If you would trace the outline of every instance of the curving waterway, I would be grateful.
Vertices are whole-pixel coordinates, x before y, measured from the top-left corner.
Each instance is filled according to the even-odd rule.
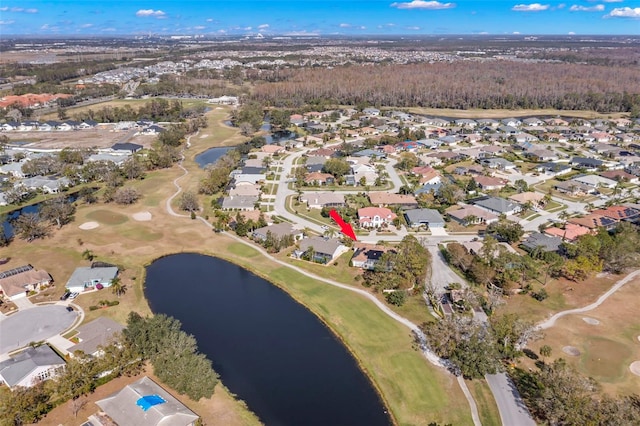
[[[317,317],[276,286],[238,266],[220,259],[199,254],[183,253],[160,258],[147,267],[145,294],[153,312],[167,314],[180,320],[185,331],[195,336],[200,350],[211,359],[224,384],[253,410],[266,425],[351,425],[387,425],[391,423],[384,406],[368,379],[359,368],[353,357]]]

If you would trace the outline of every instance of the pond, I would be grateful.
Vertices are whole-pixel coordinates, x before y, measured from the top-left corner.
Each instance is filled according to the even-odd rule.
[[[42,203],[35,203],[7,213],[6,218],[0,225],[3,229],[6,236],[10,238],[14,236],[14,231],[11,222],[23,214],[30,213],[38,213],[39,210]],[[77,194],[72,194],[67,197],[67,201],[72,203],[76,201],[78,197]]]
[[[268,425],[391,425],[382,402],[368,379],[359,368],[353,357],[333,334],[317,317],[276,286],[236,265],[213,257],[188,253],[168,256],[155,261],[147,269],[145,294],[153,312],[173,316],[182,322],[185,332],[195,335],[201,352],[207,355],[226,386]]]
[[[197,155],[195,158],[196,163],[198,164],[200,168],[204,168],[208,165],[213,164],[231,149],[235,147],[213,147],[215,148],[210,148],[203,152]]]

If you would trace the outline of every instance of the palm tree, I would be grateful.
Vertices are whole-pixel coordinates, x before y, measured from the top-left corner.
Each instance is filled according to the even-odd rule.
[[[96,256],[91,250],[87,249],[82,253],[82,258],[89,261],[89,262],[93,261],[93,260]]]
[[[119,297],[124,294],[125,294],[127,290],[127,286],[123,283],[119,277],[116,277],[112,279],[111,284],[112,293]]]

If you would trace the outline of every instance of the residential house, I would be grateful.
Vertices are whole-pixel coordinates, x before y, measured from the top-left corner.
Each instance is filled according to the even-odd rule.
[[[505,187],[508,181],[498,178],[487,176],[478,176],[474,179],[477,184],[479,188],[486,191],[499,190]]]
[[[29,160],[22,160],[24,161],[10,163],[6,164],[0,165],[0,173],[4,174],[8,174],[14,177],[19,178],[24,178],[28,175],[22,171],[22,166]]]
[[[499,215],[503,214],[508,216],[509,215],[513,215],[519,213],[522,209],[521,205],[500,197],[484,197],[475,201],[473,204],[478,207]]]
[[[249,182],[235,182],[234,187],[229,190],[229,196],[240,196],[259,197],[261,193],[260,185],[256,184],[253,184]]]
[[[438,182],[436,183],[424,184],[423,186],[417,189],[414,193],[414,195],[426,194],[430,193],[434,194],[438,194],[439,191],[442,186],[442,182]]]
[[[530,192],[526,192],[515,194],[509,197],[508,199],[520,204],[525,204],[530,202],[533,207],[539,207],[544,199],[544,195],[539,193],[535,192],[528,191]]]
[[[281,146],[272,144],[268,145],[265,145],[261,147],[261,152],[264,152],[270,154],[277,154],[285,152],[285,148]]]
[[[321,192],[311,191],[303,193],[300,197],[300,201],[307,204],[307,208],[321,209],[325,207],[342,207],[346,205],[345,198],[343,193],[333,192]]]
[[[36,176],[22,180],[22,185],[30,190],[37,191],[41,191],[46,194],[54,194],[58,193],[63,189],[69,187],[71,184],[70,180],[66,177],[53,177]]]
[[[639,178],[632,174],[626,172],[622,170],[610,170],[612,171],[607,171],[599,173],[599,175],[605,178],[613,180],[620,182],[620,181],[627,182],[634,184],[639,184]]]
[[[376,191],[374,192],[369,192],[368,195],[370,202],[375,206],[381,207],[388,206],[398,206],[404,208],[417,208],[418,204],[414,196],[410,194],[398,194],[382,191]]]
[[[601,227],[610,230],[617,226],[618,221],[615,219],[597,214],[592,213],[583,217],[571,218],[567,221],[570,223],[582,226],[592,230],[596,230]]]
[[[575,177],[571,180],[578,183],[596,188],[602,187],[607,188],[614,188],[617,184],[617,182],[611,179],[596,175],[584,175]]]
[[[534,150],[528,151],[523,154],[528,158],[532,161],[539,162],[549,162],[558,160],[559,158],[558,154],[555,151],[547,149],[536,149]]]
[[[313,172],[306,175],[304,180],[306,185],[331,185],[335,183],[335,178],[332,174],[317,172]]]
[[[526,118],[522,120],[522,124],[528,126],[541,126],[545,123],[544,122],[536,117],[529,117],[531,118]]]
[[[563,241],[561,238],[544,234],[537,232],[532,232],[521,244],[522,248],[531,253],[536,250],[541,250],[545,252],[554,252],[558,251]]]
[[[591,158],[579,157],[573,157],[569,164],[576,168],[585,170],[590,171],[594,171],[603,166],[604,162],[600,160]]]
[[[90,155],[87,159],[88,162],[106,161],[110,161],[119,166],[128,160],[129,156],[128,155],[124,155],[112,153],[99,153]]]
[[[369,149],[365,149],[365,150],[358,151],[354,153],[353,154],[354,157],[365,157],[372,158],[376,160],[383,158],[386,158],[386,154],[383,152],[376,150]]]
[[[454,152],[445,151],[441,152],[437,152],[429,154],[425,157],[435,158],[439,159],[443,162],[456,162],[462,160],[463,155],[458,152]],[[434,164],[428,161],[424,161],[430,164]]]
[[[564,175],[571,172],[573,169],[569,166],[565,164],[559,163],[554,163],[548,162],[550,163],[544,163],[539,165],[535,167],[536,172],[551,176],[559,176]]]
[[[371,116],[379,116],[380,114],[380,110],[376,108],[368,107],[370,108],[365,108],[362,110],[363,114]]]
[[[279,239],[284,237],[291,236],[294,240],[298,240],[302,239],[303,235],[303,231],[294,228],[290,223],[286,222],[280,222],[282,223],[274,224],[256,229],[252,234],[253,239],[257,241],[265,241],[267,238],[267,234],[270,233],[274,238]]]
[[[42,381],[56,377],[66,364],[64,360],[49,346],[45,344],[35,347],[30,347],[6,360],[0,362],[0,382],[5,384],[9,389],[14,390],[18,387],[30,387]]]
[[[566,222],[563,228],[553,227],[545,228],[544,233],[548,235],[558,237],[565,241],[571,242],[575,242],[580,236],[592,233],[592,230],[586,227],[577,224]]]
[[[476,120],[479,126],[485,127],[496,128],[500,125],[500,122],[494,119],[480,119]]]
[[[140,133],[144,135],[160,135],[158,134],[163,133],[167,130],[157,125],[150,125],[142,130]]]
[[[358,185],[364,179],[365,184],[370,186],[374,185],[378,177],[378,175],[375,168],[368,164],[355,164],[357,165],[352,165],[351,170],[355,180]]]
[[[161,426],[165,425],[178,426],[195,426],[200,417],[189,409],[160,386],[146,376],[141,379],[124,387],[119,391],[103,399],[95,401],[102,411],[89,417],[90,424],[97,426],[110,426],[115,424],[119,426]]]
[[[30,291],[35,291],[39,290],[43,287],[50,285],[53,281],[52,277],[44,270],[36,270],[30,265],[26,265],[16,268],[0,273],[0,288],[4,297],[8,298],[11,302],[27,296]]]
[[[473,129],[479,124],[475,121],[470,119],[458,119],[454,121],[456,125],[464,128],[468,128]]]
[[[221,204],[221,208],[224,210],[237,210],[241,211],[250,210],[255,210],[255,206],[259,201],[259,196],[250,196],[238,195],[236,196],[228,196],[223,198]]]
[[[459,209],[448,211],[447,213],[451,219],[463,225],[486,224],[490,224],[499,220],[499,216],[472,205],[468,205]]]
[[[74,337],[79,342],[67,350],[72,356],[78,351],[91,356],[98,357],[103,355],[102,348],[107,346],[112,343],[126,327],[107,317],[98,317],[98,318],[77,328],[77,333]]]
[[[358,209],[358,217],[360,226],[366,228],[376,228],[385,225],[390,225],[397,216],[397,215],[387,208],[379,207],[366,207]]]
[[[301,258],[305,252],[312,249],[312,259],[314,262],[326,264],[334,260],[350,249],[343,245],[338,239],[321,237],[312,237],[303,239],[299,243],[299,248],[292,254],[297,258]]]
[[[395,252],[394,248],[357,242],[354,246],[354,254],[351,260],[351,265],[354,267],[366,270],[374,270],[379,262],[383,254],[390,251]],[[389,270],[391,269],[391,265],[387,265],[385,269]]]
[[[591,194],[596,192],[596,188],[592,186],[587,185],[571,180],[568,181],[560,182],[554,185],[554,189],[559,192],[575,196],[587,194]]]
[[[516,165],[513,163],[503,158],[497,157],[492,158],[485,158],[480,161],[481,164],[488,167],[492,169],[496,169],[505,171],[512,170],[516,170]]]
[[[441,178],[438,171],[429,166],[421,166],[415,167],[411,170],[412,175],[420,176],[420,184],[430,184],[437,183],[441,182]]]
[[[111,150],[112,150],[116,152],[123,152],[129,154],[133,154],[143,149],[143,146],[138,144],[132,143],[117,143],[111,146]]]
[[[101,284],[104,287],[110,287],[113,279],[117,277],[118,269],[116,266],[95,266],[93,265],[89,267],[79,267],[75,269],[65,286],[68,291],[73,292],[81,292],[90,288],[94,288],[97,284]]]
[[[426,209],[414,209],[405,211],[404,215],[408,225],[412,228],[417,228],[421,226],[424,226],[430,229],[439,228],[445,228],[445,220],[437,210],[424,208]]]
[[[519,120],[514,118],[505,118],[507,119],[502,119],[501,122],[504,126],[516,127],[521,125],[523,123]]]
[[[595,210],[591,213],[600,215],[620,221],[625,221],[636,222],[640,221],[640,209],[635,208],[628,206],[611,206],[604,209]]]
[[[231,175],[235,183],[240,183],[245,182],[255,184],[266,181],[266,174],[257,171],[263,169],[259,168],[251,168],[246,168],[242,170],[237,170],[233,171]]]

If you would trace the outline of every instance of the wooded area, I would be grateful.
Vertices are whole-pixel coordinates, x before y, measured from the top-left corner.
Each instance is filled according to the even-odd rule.
[[[327,68],[312,68],[278,71],[281,81],[257,84],[252,97],[257,100],[274,106],[297,107],[325,98],[337,104],[355,105],[364,103],[377,106],[422,107],[465,109],[474,108],[526,109],[549,108],[568,110],[594,110],[600,112],[614,112],[629,111],[640,106],[640,71],[634,67],[611,67],[577,64],[492,61],[483,62],[469,61],[423,64]]]

